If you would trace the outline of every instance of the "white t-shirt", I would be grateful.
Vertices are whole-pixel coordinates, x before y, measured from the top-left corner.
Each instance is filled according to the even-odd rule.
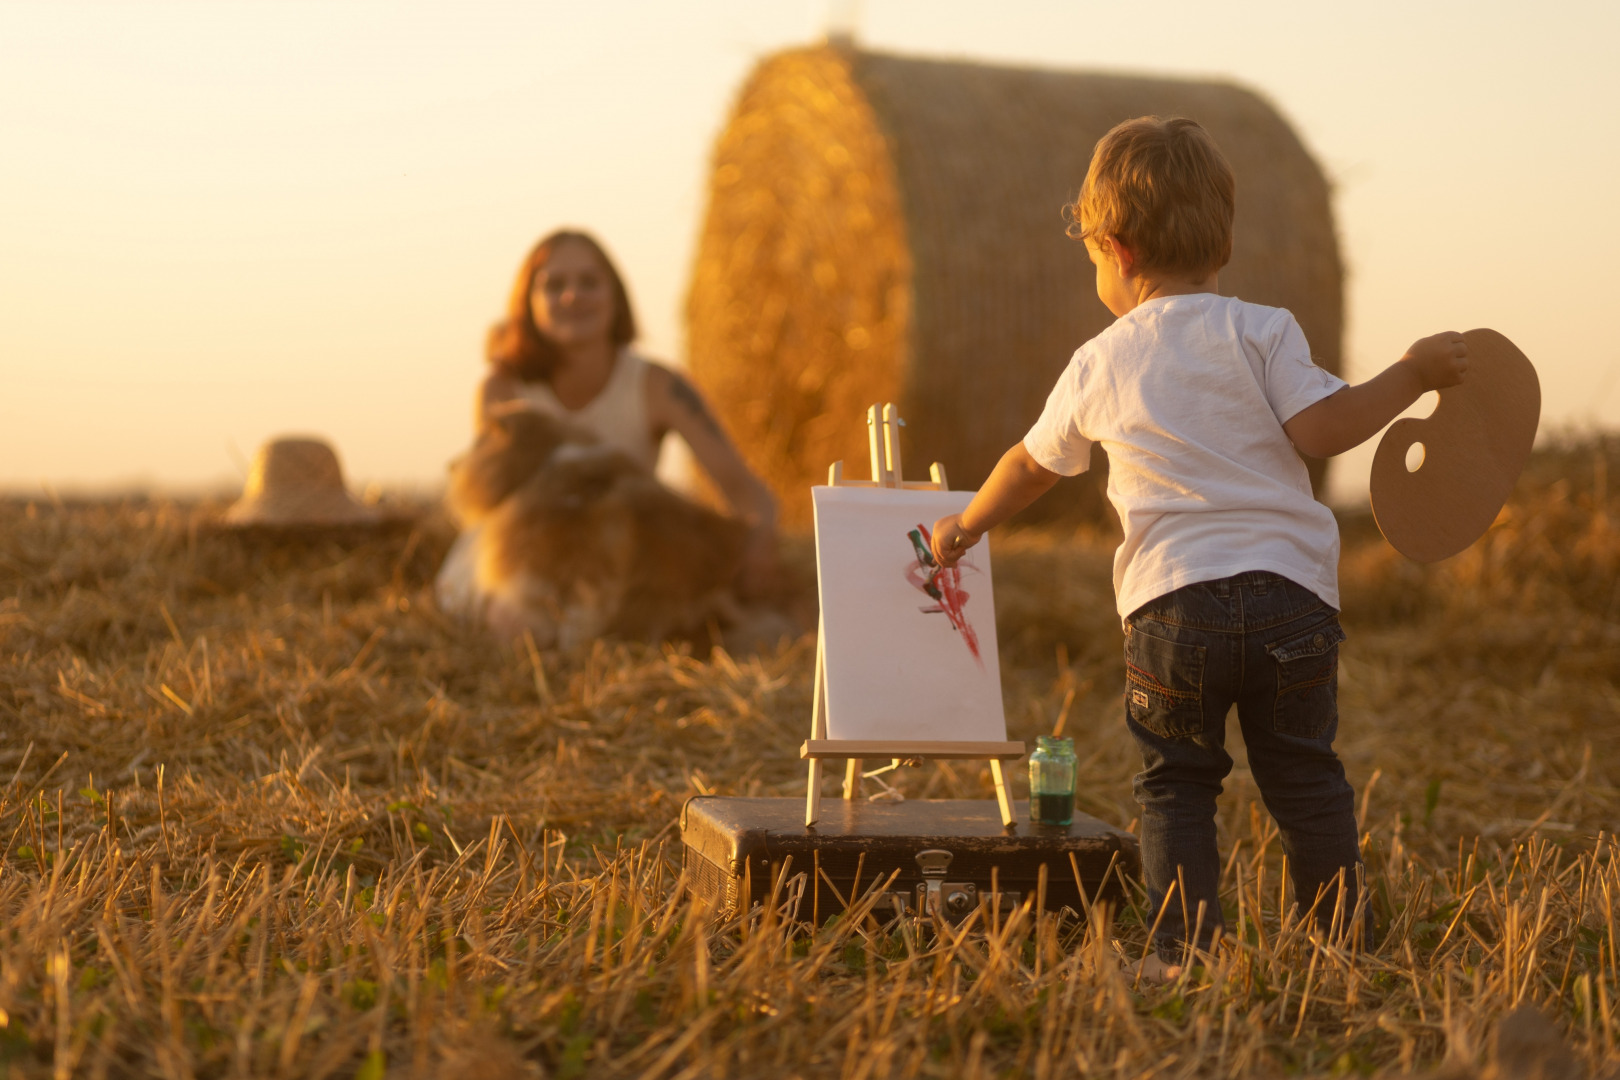
[[[1092,442],[1101,443],[1109,457],[1108,497],[1121,518],[1125,535],[1113,562],[1117,607],[1122,618],[1148,601],[1186,585],[1255,570],[1272,571],[1314,591],[1337,609],[1338,529],[1331,512],[1312,497],[1308,475],[1281,424],[1346,384],[1312,362],[1306,340],[1290,312],[1207,293],[1151,298],[1076,351],[1023,444],[1037,463],[1064,476],[1086,471]]]

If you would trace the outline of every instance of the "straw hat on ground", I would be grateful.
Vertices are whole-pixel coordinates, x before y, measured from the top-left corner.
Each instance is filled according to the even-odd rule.
[[[235,526],[330,526],[376,523],[379,519],[378,511],[354,501],[346,489],[337,455],[326,441],[309,437],[283,437],[266,442],[255,455],[241,498],[225,512],[224,523]]]

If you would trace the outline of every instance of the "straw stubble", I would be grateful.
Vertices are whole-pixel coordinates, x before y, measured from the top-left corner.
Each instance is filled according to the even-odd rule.
[[[1615,1069],[1619,796],[1615,739],[1620,558],[1604,476],[1615,447],[1592,441],[1542,451],[1497,528],[1457,560],[1422,568],[1387,553],[1364,519],[1347,519],[1340,747],[1360,797],[1373,940],[1325,937],[1289,906],[1279,841],[1241,757],[1220,804],[1227,946],[1168,987],[1135,986],[1125,966],[1143,953],[1152,919],[1137,888],[1087,920],[1035,908],[975,912],[963,926],[883,926],[869,918],[884,883],[866,871],[838,920],[817,930],[782,916],[817,865],[775,867],[771,903],[740,920],[708,908],[687,890],[674,838],[680,802],[691,793],[799,795],[814,651],[808,638],[756,657],[607,642],[570,654],[500,646],[433,611],[430,580],[452,533],[436,516],[408,531],[274,544],[197,527],[203,508],[161,503],[0,506],[0,1059],[15,1075],[658,1076],[1092,1075],[1405,1072],[1521,1065],[1525,1054],[1566,1055],[1592,1075]],[[1063,710],[1079,747],[1081,808],[1129,824],[1134,753],[1120,721],[1119,626],[1109,601],[1109,535],[1021,532],[998,541],[998,616],[1011,735],[1031,740]],[[907,795],[989,798],[989,778],[961,765],[900,773]],[[1501,1021],[1527,1004],[1548,1017],[1539,1035]]]

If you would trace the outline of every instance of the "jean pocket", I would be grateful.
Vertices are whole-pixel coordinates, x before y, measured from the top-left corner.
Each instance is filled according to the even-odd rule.
[[[1265,647],[1276,665],[1277,685],[1272,728],[1278,733],[1316,739],[1329,733],[1337,719],[1336,681],[1339,646],[1347,637],[1334,617],[1301,633],[1295,633]]]
[[[1202,694],[1206,652],[1204,645],[1170,641],[1132,627],[1126,638],[1127,712],[1131,720],[1155,735],[1165,738],[1184,738],[1202,733],[1204,726]]]

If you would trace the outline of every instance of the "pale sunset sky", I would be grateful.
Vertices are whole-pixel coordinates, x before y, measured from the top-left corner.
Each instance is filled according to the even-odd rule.
[[[1261,92],[1289,119],[1333,180],[1347,280],[1349,375],[1364,379],[1430,331],[1492,326],[1516,341],[1540,370],[1544,430],[1620,426],[1620,347],[1613,326],[1620,231],[1620,6],[1612,2],[1232,2],[1086,3],[1039,0],[694,0],[497,3],[325,2],[0,3],[0,492],[237,489],[254,447],[276,433],[320,432],[338,445],[351,481],[432,490],[467,439],[483,338],[530,243],[558,224],[584,225],[603,238],[627,276],[651,355],[683,360],[682,306],[702,213],[709,150],[749,69],[768,53],[820,39],[833,17],[851,21],[865,48],[996,63],[1230,79]],[[1338,501],[1364,500],[1372,444],[1340,461],[1332,490]]]

